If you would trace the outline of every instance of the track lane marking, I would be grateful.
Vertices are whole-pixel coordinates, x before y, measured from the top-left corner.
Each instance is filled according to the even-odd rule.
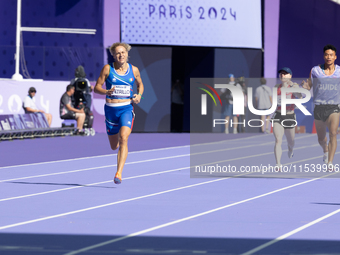
[[[135,232],[125,236],[118,238],[113,239],[94,245],[89,246],[75,251],[69,252],[63,255],[73,255],[88,251],[100,247],[120,241],[147,233],[163,228],[183,222],[206,215],[234,206],[251,201],[257,199],[273,194],[286,190],[318,180],[324,177],[316,178],[302,182],[291,185],[269,192],[256,196],[233,203],[200,213],[177,220],[173,221],[153,227],[145,229],[141,231]]]

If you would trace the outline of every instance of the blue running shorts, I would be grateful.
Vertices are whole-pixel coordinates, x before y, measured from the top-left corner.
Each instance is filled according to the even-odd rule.
[[[133,126],[134,114],[133,109],[133,105],[131,104],[123,106],[116,107],[112,107],[105,104],[104,110],[105,112],[105,116],[106,130],[108,135],[113,135],[117,134],[122,126],[128,126],[131,130]]]

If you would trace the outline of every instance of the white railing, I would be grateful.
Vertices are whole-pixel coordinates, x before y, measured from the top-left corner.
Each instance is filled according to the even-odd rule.
[[[338,4],[340,4],[340,0],[330,0]]]
[[[69,28],[59,28],[37,27],[21,27],[21,1],[23,0],[17,0],[17,16],[16,37],[16,44],[15,65],[15,72],[12,77],[13,80],[23,80],[23,76],[20,74],[19,70],[20,52],[20,48],[24,46],[22,45],[21,44],[21,36],[22,32],[41,32],[62,33],[83,34],[94,34],[96,33],[96,29],[81,29],[77,28],[73,29]],[[24,65],[26,70],[26,64],[24,60],[22,64],[23,65]]]

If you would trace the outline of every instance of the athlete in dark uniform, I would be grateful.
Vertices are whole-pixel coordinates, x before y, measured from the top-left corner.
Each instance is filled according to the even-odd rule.
[[[117,171],[114,180],[115,184],[120,184],[122,179],[122,172],[128,153],[128,149],[127,142],[133,126],[134,115],[133,110],[133,103],[138,104],[141,100],[144,88],[138,68],[128,63],[128,52],[131,48],[131,46],[125,43],[115,43],[111,46],[110,51],[115,61],[113,64],[104,66],[101,72],[94,89],[95,93],[106,95],[105,114],[106,129],[112,150],[119,148],[117,156]],[[136,81],[137,87],[137,94],[133,94],[133,85]],[[106,89],[102,89],[104,82],[106,82]]]
[[[340,107],[340,66],[333,64],[337,58],[336,53],[336,48],[332,45],[326,45],[323,50],[324,54],[324,64],[313,67],[310,73],[308,82],[303,81],[303,88],[310,90],[313,86],[314,113],[315,125],[318,137],[318,141],[324,152],[323,159],[324,163],[328,163],[329,170],[334,170],[333,161],[337,145],[337,130],[339,126]],[[329,142],[327,147],[326,127],[329,129]]]

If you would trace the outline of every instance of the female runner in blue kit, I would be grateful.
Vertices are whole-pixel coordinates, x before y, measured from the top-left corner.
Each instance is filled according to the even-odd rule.
[[[114,63],[105,65],[102,70],[94,88],[95,93],[106,95],[105,114],[106,129],[112,150],[119,148],[117,156],[117,171],[113,181],[117,184],[120,184],[122,180],[122,172],[128,153],[127,141],[132,129],[134,120],[133,103],[139,104],[144,90],[144,88],[138,68],[128,63],[128,53],[131,48],[131,46],[125,43],[118,43],[113,44],[110,48],[110,51],[115,61]],[[133,94],[133,84],[136,82],[137,88],[137,94]],[[106,89],[102,88],[106,81]]]

